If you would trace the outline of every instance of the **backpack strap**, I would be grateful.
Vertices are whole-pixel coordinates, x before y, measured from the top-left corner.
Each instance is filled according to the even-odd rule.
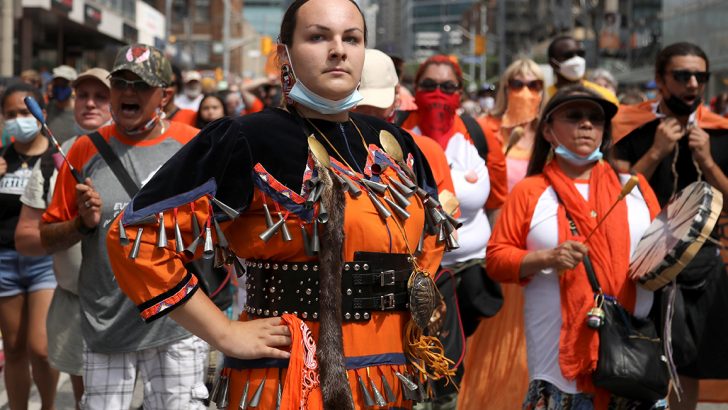
[[[489,149],[485,135],[482,129],[475,119],[467,113],[462,113],[460,117],[464,123],[468,133],[481,158],[487,163],[487,157]]]
[[[131,177],[128,172],[121,163],[117,154],[113,151],[111,147],[104,139],[99,132],[94,132],[88,135],[94,145],[101,156],[108,165],[118,180],[123,186],[130,198],[134,197],[140,188],[136,182]]]

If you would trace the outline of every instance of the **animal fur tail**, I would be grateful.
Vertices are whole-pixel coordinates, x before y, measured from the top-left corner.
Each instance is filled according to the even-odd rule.
[[[329,213],[329,220],[323,227],[321,235],[319,282],[320,290],[320,329],[317,350],[318,360],[320,367],[320,382],[325,410],[354,410],[352,394],[346,373],[343,350],[341,276],[343,271],[344,215],[345,197],[337,178],[331,178],[329,171],[317,165],[321,180],[324,185],[321,200]]]

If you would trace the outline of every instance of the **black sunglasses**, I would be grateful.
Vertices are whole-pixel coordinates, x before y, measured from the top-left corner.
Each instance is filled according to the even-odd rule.
[[[147,91],[154,87],[142,80],[128,80],[121,78],[116,77],[112,77],[110,80],[111,87],[118,90],[124,90],[130,87],[133,91],[142,92]]]
[[[540,80],[536,80],[525,82],[520,80],[514,79],[510,79],[508,83],[509,88],[515,91],[520,91],[524,86],[528,88],[533,91],[541,91],[543,88],[543,82]]]
[[[566,110],[565,114],[557,116],[553,116],[554,119],[563,121],[574,124],[578,124],[584,120],[587,120],[595,126],[603,126],[606,121],[604,113],[598,110],[580,109],[575,108]]]
[[[424,79],[418,84],[418,88],[426,92],[430,92],[435,91],[438,87],[444,94],[452,94],[458,91],[460,87],[458,84],[452,81],[447,81],[439,83],[431,79]]]
[[[687,84],[693,76],[694,76],[699,84],[704,84],[708,82],[710,78],[711,73],[707,71],[695,71],[695,72],[687,70],[673,70],[671,73],[675,81],[679,82],[683,84]]]
[[[580,50],[575,50],[567,51],[562,54],[561,54],[556,58],[560,61],[565,61],[570,59],[576,56],[583,57],[585,57],[585,50],[583,49],[578,49]]]

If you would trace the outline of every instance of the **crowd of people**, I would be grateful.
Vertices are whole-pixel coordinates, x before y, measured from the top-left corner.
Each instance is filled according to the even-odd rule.
[[[587,70],[583,45],[571,36],[555,37],[547,51],[554,82],[548,85],[542,67],[526,57],[513,61],[494,85],[468,88],[457,60],[444,54],[430,57],[419,66],[411,88],[402,83],[402,61],[366,47],[367,27],[357,3],[350,0],[296,0],[284,13],[277,50],[280,79],[230,85],[174,66],[160,50],[142,43],[121,47],[112,66],[78,71],[63,64],[44,77],[30,70],[5,86],[0,98],[3,137],[0,152],[0,324],[4,357],[3,373],[10,409],[26,409],[33,382],[45,409],[53,409],[60,371],[70,375],[77,409],[206,409],[211,401],[219,408],[347,409],[364,408],[471,409],[694,409],[703,396],[719,400],[700,380],[728,378],[728,280],[721,254],[723,237],[718,227],[674,281],[656,292],[642,287],[630,267],[635,248],[662,208],[691,182],[704,181],[720,194],[728,193],[728,125],[720,96],[709,106],[702,102],[710,75],[709,58],[697,44],[677,43],[662,48],[655,61],[655,98],[622,88],[606,69]],[[664,355],[672,367],[670,387],[656,400],[622,396],[593,379],[600,360],[600,338],[593,321],[605,298],[621,305],[630,317],[653,321],[668,342]],[[40,104],[45,122],[35,118],[26,97]],[[134,403],[135,390],[143,396],[143,403]]]

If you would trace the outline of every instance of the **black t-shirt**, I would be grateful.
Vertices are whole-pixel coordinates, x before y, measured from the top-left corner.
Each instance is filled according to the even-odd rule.
[[[615,158],[627,161],[634,165],[652,146],[657,127],[660,123],[660,119],[655,119],[634,130],[618,142],[615,147]],[[666,205],[672,195],[674,178],[672,170],[673,154],[666,156],[657,166],[653,175],[649,180],[650,186],[654,191],[661,206]],[[688,138],[686,134],[678,143],[679,152],[676,167],[678,179],[677,190],[681,190],[691,183],[697,181],[698,173],[692,158],[692,153],[688,145]],[[709,134],[711,153],[716,163],[724,173],[728,176],[728,130],[716,129],[703,129]]]
[[[7,170],[5,174],[0,177],[0,248],[6,248],[15,249],[14,235],[21,208],[20,197],[23,193],[30,177],[34,165],[41,155],[31,156],[19,155],[13,144],[6,147],[0,153],[7,163]]]

